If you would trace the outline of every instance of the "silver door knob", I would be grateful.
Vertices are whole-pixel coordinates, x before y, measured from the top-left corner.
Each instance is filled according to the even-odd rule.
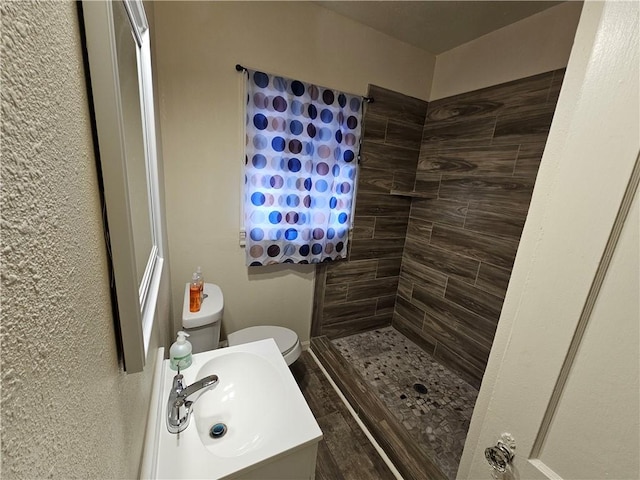
[[[485,457],[490,466],[495,470],[501,473],[506,472],[507,468],[511,463],[515,455],[515,442],[512,436],[505,432],[498,441],[496,445],[485,449]]]

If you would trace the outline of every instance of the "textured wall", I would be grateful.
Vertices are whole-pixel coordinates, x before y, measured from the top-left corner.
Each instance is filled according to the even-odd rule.
[[[1,433],[3,478],[136,478],[141,455],[155,351],[152,347],[145,373],[127,376],[118,367],[110,303],[106,259],[76,9],[73,2],[2,2],[2,197],[2,307],[1,340],[2,352]]]
[[[383,88],[371,85],[368,94],[376,100],[367,106],[363,123],[364,127],[356,202],[353,236],[349,249],[349,260],[317,265],[312,330],[312,336],[326,335],[335,338],[391,324],[411,203],[410,197],[390,195],[391,190],[409,191],[413,189],[427,102]]]
[[[428,106],[416,176],[416,190],[432,199],[413,198],[393,322],[395,327],[415,340],[444,364],[458,371],[474,385],[479,386],[485,368],[529,205],[533,188],[565,71],[559,70],[431,102]]]

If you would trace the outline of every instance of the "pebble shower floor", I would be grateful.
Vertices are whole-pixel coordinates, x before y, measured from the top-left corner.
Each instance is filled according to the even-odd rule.
[[[332,340],[344,358],[348,360],[375,390],[378,396],[410,434],[449,479],[455,478],[478,391],[446,367],[440,364],[415,344],[391,327],[388,327]]]

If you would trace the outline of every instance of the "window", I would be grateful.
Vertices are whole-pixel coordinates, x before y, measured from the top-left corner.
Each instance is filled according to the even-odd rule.
[[[244,212],[247,265],[254,266],[278,263],[317,263],[346,257],[354,194],[362,115],[362,97],[348,94],[299,81],[249,70],[248,75],[245,162],[245,189]]]
[[[109,227],[108,234],[109,250],[111,254],[117,301],[116,329],[126,373],[135,373],[143,370],[151,339],[164,263],[164,218],[161,211],[158,166],[156,160],[156,146],[149,31],[142,2],[138,0],[126,0],[122,2],[103,2],[85,1],[82,6],[91,78],[92,101],[95,108],[96,125],[102,175],[104,182],[105,204]]]

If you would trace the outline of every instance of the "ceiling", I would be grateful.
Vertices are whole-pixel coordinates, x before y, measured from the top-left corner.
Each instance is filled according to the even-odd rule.
[[[395,38],[430,52],[436,55],[539,12],[564,2],[557,1],[402,1],[316,1],[317,4]]]

